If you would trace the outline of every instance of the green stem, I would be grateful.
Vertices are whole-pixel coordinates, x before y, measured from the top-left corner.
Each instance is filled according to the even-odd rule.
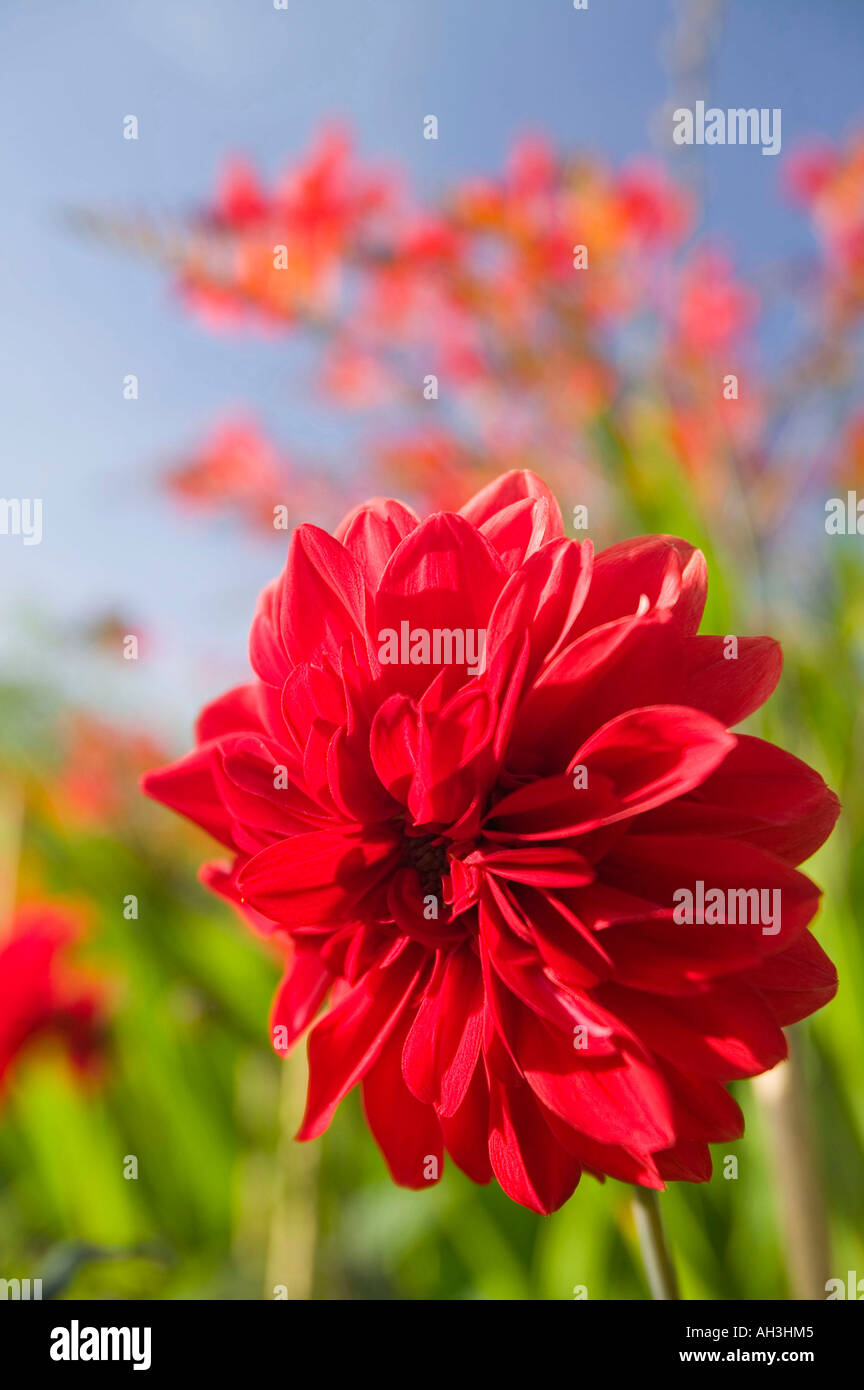
[[[307,1067],[303,1048],[299,1047],[282,1061],[277,1186],[271,1222],[264,1297],[273,1299],[278,1288],[280,1297],[290,1300],[309,1300],[312,1294],[317,1236],[317,1193],[320,1144],[295,1142],[293,1137],[303,1113],[307,1080]]]
[[[636,1186],[634,1190],[633,1210],[645,1269],[652,1297],[656,1301],[671,1301],[680,1299],[675,1269],[665,1236],[657,1191]]]
[[[804,1039],[798,1029],[787,1031],[789,1058],[753,1082],[766,1121],[775,1198],[778,1203],[791,1297],[798,1300],[824,1300],[831,1262],[827,1215],[824,1198],[824,1186],[816,1149],[814,1122],[809,1110],[805,1070]]]

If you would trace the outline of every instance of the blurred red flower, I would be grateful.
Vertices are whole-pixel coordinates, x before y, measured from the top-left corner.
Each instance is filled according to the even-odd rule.
[[[196,509],[211,509],[232,506],[247,514],[251,520],[272,525],[274,507],[281,499],[282,466],[276,450],[254,421],[241,418],[226,421],[213,429],[197,450],[165,475],[165,485],[170,493]]]
[[[259,532],[275,538],[284,533],[286,516],[313,515],[337,516],[342,504],[336,504],[337,483],[321,466],[313,470],[277,448],[253,419],[238,415],[215,426],[196,449],[163,476],[166,491],[186,506],[200,512],[227,513],[240,518]]]
[[[0,940],[0,1092],[7,1086],[14,1067],[25,1050],[45,1040],[60,1041],[77,1071],[84,1076],[98,1072],[102,1049],[104,998],[98,983],[68,964],[68,949],[80,935],[81,924],[77,916],[65,908],[42,902],[31,902],[17,909],[8,932]]]
[[[213,203],[202,214],[184,260],[180,286],[187,303],[213,327],[236,327],[247,320],[271,327],[293,322],[299,312],[320,315],[332,307],[340,284],[343,259],[355,241],[374,238],[381,219],[391,215],[397,193],[391,176],[361,167],[354,158],[350,133],[332,125],[323,129],[306,155],[285,171],[268,192],[245,159],[231,159],[223,170]]]
[[[472,464],[472,456],[465,442],[456,435],[439,428],[428,428],[383,441],[378,448],[378,463],[385,474],[402,477],[412,494],[417,494],[434,510],[444,510],[456,506],[457,500],[465,496],[464,480],[466,469]]]
[[[622,171],[617,180],[616,194],[622,219],[630,235],[638,242],[651,246],[664,243],[675,243],[685,236],[692,220],[691,201],[684,190],[678,187],[661,167],[646,161],[634,164]]]
[[[694,256],[681,273],[677,303],[674,314],[679,344],[684,350],[698,354],[710,354],[727,350],[751,324],[758,310],[758,296],[751,289],[735,279],[731,266],[725,257],[710,251],[701,251]]]
[[[113,824],[128,812],[135,799],[133,795],[136,779],[147,766],[164,755],[164,749],[150,736],[114,726],[89,712],[77,711],[72,714],[64,731],[62,760],[59,769],[46,787],[47,796],[58,817],[66,823],[71,819],[80,824],[102,826]]]
[[[810,141],[801,145],[789,154],[784,172],[784,180],[786,188],[793,199],[807,206],[812,204],[829,184],[837,172],[840,164],[838,153],[829,141]]]
[[[210,830],[232,857],[204,871],[208,884],[257,913],[255,924],[294,944],[272,1015],[277,1050],[288,1047],[330,1002],[309,1036],[310,1085],[300,1139],[321,1135],[347,1091],[362,1082],[367,1120],[397,1182],[419,1188],[439,1177],[444,1149],[474,1181],[496,1179],[513,1199],[539,1212],[553,1211],[570,1195],[583,1170],[657,1188],[667,1179],[706,1180],[712,1169],[707,1143],[738,1137],[743,1118],[725,1083],[772,1068],[787,1052],[781,1027],[809,1014],[833,997],[835,970],[806,928],[818,908],[818,888],[795,869],[830,833],[839,804],[813,769],[767,742],[727,731],[768,699],[780,674],[780,649],[768,637],[728,638],[696,635],[707,591],[704,557],[685,542],[661,535],[627,541],[593,556],[590,544],[567,540],[554,497],[535,475],[517,471],[494,481],[461,510],[420,519],[399,501],[376,500],[349,513],[333,537],[310,525],[295,531],[284,573],[261,596],[249,647],[256,678],[203,710],[194,752],[145,778],[145,791]],[[679,890],[698,890],[699,881],[714,890],[779,890],[783,917],[769,933],[750,925],[680,925],[675,913]],[[484,661],[461,660],[458,645],[430,660],[388,662],[392,631],[424,650],[422,635],[437,631],[485,636]]]

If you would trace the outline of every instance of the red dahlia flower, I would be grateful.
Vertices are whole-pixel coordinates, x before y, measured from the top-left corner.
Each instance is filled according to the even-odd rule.
[[[14,1066],[25,1049],[43,1040],[61,1041],[78,1072],[91,1073],[97,1068],[101,1049],[103,998],[97,984],[69,966],[66,956],[69,947],[81,933],[78,919],[65,909],[35,901],[17,909],[9,931],[0,941],[0,1091],[6,1087]]]
[[[558,505],[536,476],[506,474],[456,512],[419,519],[401,502],[376,500],[351,512],[333,537],[311,525],[295,531],[283,575],[263,593],[250,633],[254,679],[204,709],[195,752],[144,779],[147,792],[207,828],[231,852],[231,862],[207,867],[204,881],[253,912],[255,923],[293,943],[272,1016],[277,1048],[284,1049],[329,1005],[309,1035],[310,1084],[301,1140],[322,1134],[344,1095],[361,1081],[368,1122],[397,1183],[419,1188],[439,1175],[444,1151],[478,1183],[495,1176],[512,1199],[543,1213],[558,1208],[586,1170],[659,1189],[667,1179],[707,1180],[712,1169],[707,1144],[739,1136],[743,1117],[724,1084],[772,1068],[787,1052],[781,1027],[814,1012],[835,993],[835,970],[806,928],[818,906],[818,889],[795,869],[830,833],[839,805],[818,775],[798,759],[759,739],[727,731],[768,699],[780,674],[780,650],[769,637],[739,638],[735,659],[725,638],[697,635],[707,585],[703,556],[683,541],[654,535],[601,551],[565,538]],[[782,906],[770,925],[679,924],[676,903],[702,894],[758,890]]]

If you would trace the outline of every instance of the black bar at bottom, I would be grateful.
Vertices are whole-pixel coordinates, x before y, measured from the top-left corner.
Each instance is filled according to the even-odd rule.
[[[362,1314],[350,1303],[223,1302],[0,1302],[0,1341],[4,1365],[61,1379],[82,1374],[91,1379],[101,1371],[156,1376],[178,1372],[257,1375],[270,1369],[281,1379],[298,1373],[309,1359],[331,1380],[341,1350],[353,1375],[369,1371],[379,1356],[394,1378],[410,1337],[411,1357],[398,1378],[412,1378],[420,1364],[430,1368],[456,1355],[463,1378],[472,1352],[487,1381],[491,1364],[500,1357],[505,1365],[515,1343],[539,1374],[553,1352],[559,1375],[565,1362],[577,1373],[589,1367],[614,1372],[756,1366],[773,1372],[804,1367],[824,1378],[839,1368],[858,1365],[862,1328],[861,1315],[834,1302],[684,1303],[585,1301],[547,1305],[535,1313],[522,1303],[497,1332],[496,1304],[436,1304],[432,1322],[430,1305],[423,1305],[415,1332],[411,1330],[413,1304],[402,1302],[397,1324],[367,1304]],[[532,1333],[548,1330],[556,1340],[532,1342]]]

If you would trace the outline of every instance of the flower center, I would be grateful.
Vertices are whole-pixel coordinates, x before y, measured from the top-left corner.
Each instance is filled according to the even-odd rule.
[[[423,892],[427,895],[431,894],[442,901],[442,881],[448,866],[446,846],[439,837],[431,835],[406,836],[406,860],[417,872]]]

